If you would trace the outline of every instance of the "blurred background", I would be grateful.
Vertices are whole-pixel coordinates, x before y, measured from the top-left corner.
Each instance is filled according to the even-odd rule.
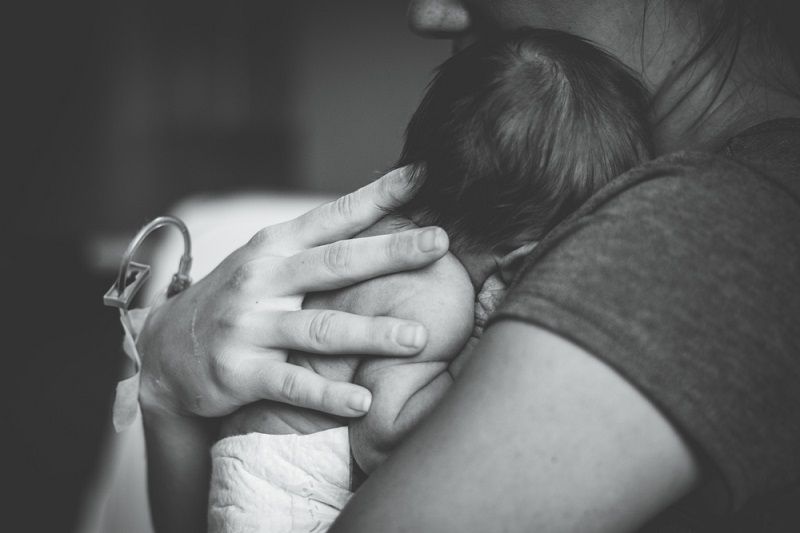
[[[119,477],[142,475],[138,463],[121,472],[118,441],[109,428],[110,404],[122,361],[116,311],[102,306],[102,296],[113,280],[120,255],[131,236],[148,220],[182,205],[239,194],[318,200],[362,186],[391,165],[399,153],[404,128],[435,66],[447,55],[448,43],[418,39],[405,28],[405,1],[247,0],[113,0],[102,2],[26,3],[7,15],[10,61],[5,78],[10,91],[4,123],[10,142],[4,179],[7,217],[6,306],[11,310],[10,431],[15,460],[11,465],[16,507],[31,531],[149,531],[147,517],[141,516],[144,495],[119,494]]]

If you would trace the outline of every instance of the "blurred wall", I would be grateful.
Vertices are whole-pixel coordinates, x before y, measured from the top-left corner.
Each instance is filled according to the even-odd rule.
[[[118,3],[104,22],[107,47],[106,96],[101,105],[98,169],[104,201],[99,216],[110,223],[107,227],[128,230],[163,211],[175,201],[193,192],[263,187],[288,187],[294,178],[294,130],[290,114],[294,92],[296,6],[291,2],[240,0],[225,2],[205,0],[131,0]]]
[[[420,39],[408,32],[404,18],[405,2],[297,0],[286,2],[258,0],[113,0],[48,7],[30,14],[33,33],[23,32],[19,46],[30,58],[21,58],[22,103],[20,126],[26,129],[23,195],[38,212],[49,214],[26,227],[29,232],[50,233],[57,221],[57,231],[71,235],[110,232],[130,232],[177,201],[193,193],[248,189],[294,189],[344,192],[362,184],[393,163],[399,151],[403,129],[435,65],[446,55],[447,44]]]
[[[294,123],[298,132],[298,187],[343,193],[362,185],[393,164],[399,155],[404,128],[418,102],[435,66],[448,55],[449,43],[422,39],[408,31],[405,20],[406,2],[394,0],[386,1],[355,0],[346,2],[300,0],[296,4],[306,6],[308,15],[299,21],[300,39],[298,43]]]

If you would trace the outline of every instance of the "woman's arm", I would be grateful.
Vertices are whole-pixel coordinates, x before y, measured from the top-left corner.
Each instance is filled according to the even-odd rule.
[[[330,532],[455,531],[548,531],[616,532],[633,531],[694,488],[700,475],[697,459],[677,431],[654,406],[618,374],[580,348],[545,330],[520,322],[502,321],[489,328],[463,372],[443,401],[376,472],[361,487]]]
[[[155,531],[182,533],[193,533],[206,531],[208,493],[210,474],[209,450],[216,436],[216,422],[208,419],[181,417],[162,412],[157,409],[151,410],[143,407],[143,421],[146,439],[146,449],[148,468],[148,489],[152,520]]]

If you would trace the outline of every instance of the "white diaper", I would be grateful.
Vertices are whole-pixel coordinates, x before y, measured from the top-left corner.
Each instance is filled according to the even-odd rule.
[[[217,442],[212,449],[212,471],[209,504],[209,532],[217,533],[268,532],[272,533],[323,532],[329,528],[351,496],[351,459],[347,427],[340,427],[308,435],[270,435],[255,433],[229,437]]]

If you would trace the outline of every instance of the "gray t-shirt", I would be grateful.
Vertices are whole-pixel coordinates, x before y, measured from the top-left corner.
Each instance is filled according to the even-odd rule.
[[[615,179],[543,240],[530,256],[494,320],[513,319],[535,324],[569,339],[611,366],[640,390],[686,435],[716,478],[727,490],[725,515],[690,503],[680,506],[654,531],[790,531],[800,531],[800,236],[800,120],[784,119],[758,125],[731,139],[719,154],[678,153],[658,158]]]

